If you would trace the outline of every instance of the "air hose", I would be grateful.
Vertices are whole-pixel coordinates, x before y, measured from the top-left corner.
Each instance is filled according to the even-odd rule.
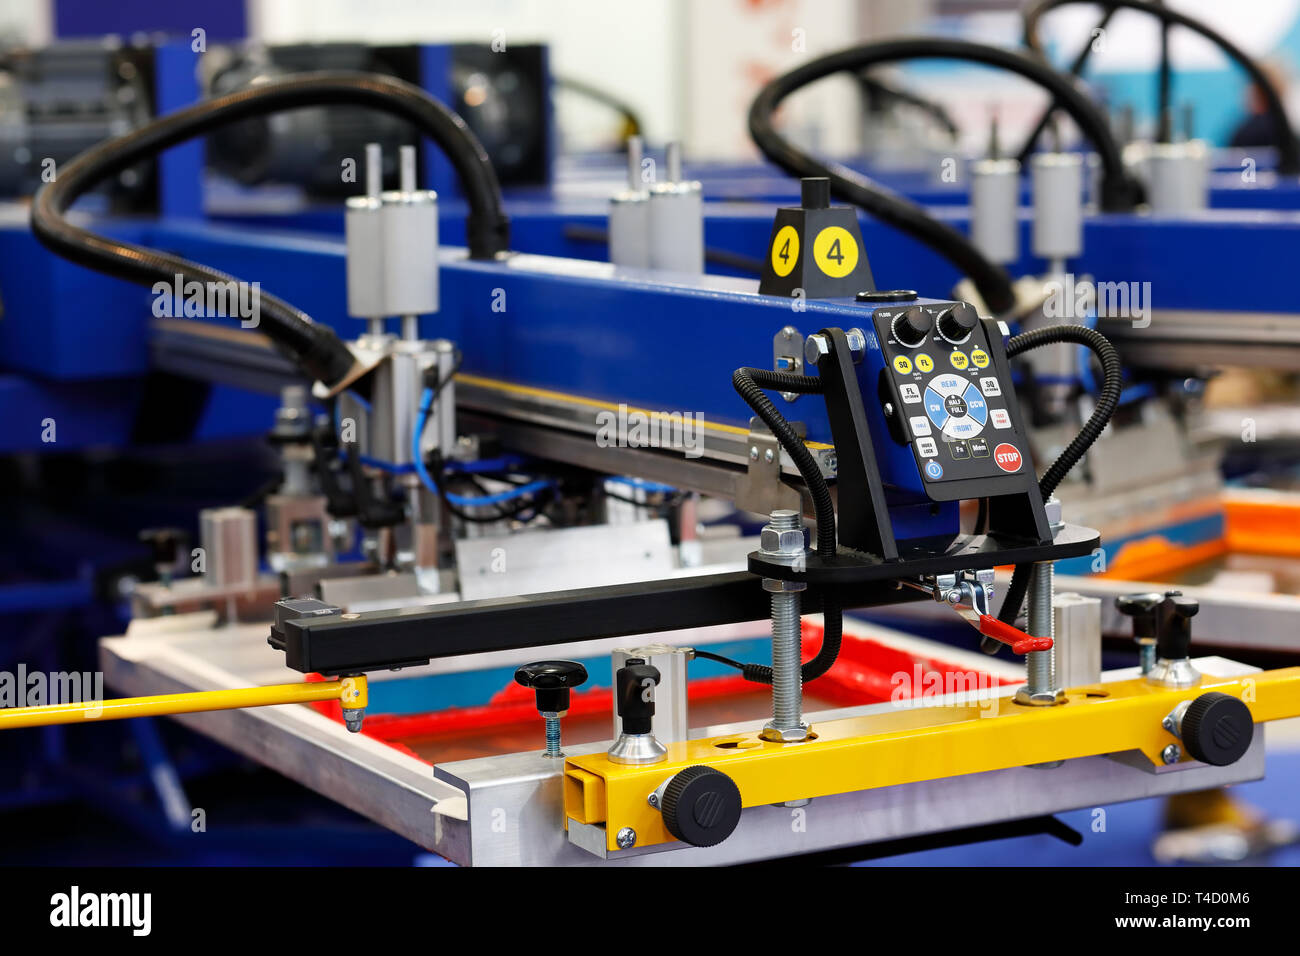
[[[1157,18],[1166,26],[1177,25],[1200,35],[1218,46],[1220,50],[1242,68],[1264,95],[1268,111],[1272,119],[1278,155],[1278,172],[1289,175],[1300,173],[1300,148],[1282,100],[1274,86],[1255,60],[1224,36],[1202,22],[1159,3],[1148,0],[1105,0],[1104,9],[1129,9],[1142,12]],[[1056,8],[1085,0],[1039,0],[1026,8],[1023,15],[1025,45],[1039,56],[1044,57],[1037,26],[1043,16]]]
[[[812,500],[817,528],[817,551],[824,559],[836,556],[836,524],[833,501],[825,478],[803,441],[764,393],[763,388],[802,394],[820,394],[824,389],[820,378],[792,373],[740,367],[733,375],[733,387],[769,429],[797,467]],[[828,588],[822,594],[824,626],[822,644],[817,654],[801,668],[803,682],[809,682],[825,674],[838,658],[842,640],[842,610]],[[756,683],[771,684],[773,679],[771,666],[756,664],[743,664],[713,655],[702,655],[740,669],[744,678]]]
[[[834,194],[924,243],[961,269],[975,284],[988,307],[996,313],[1006,313],[1016,302],[1009,273],[986,257],[969,238],[927,213],[923,208],[842,164],[820,161],[796,147],[775,131],[771,120],[779,104],[791,93],[823,77],[845,71],[856,73],[881,63],[930,58],[966,60],[1015,72],[1045,88],[1072,117],[1100,155],[1103,172],[1100,206],[1108,211],[1133,209],[1141,195],[1140,186],[1126,174],[1120,151],[1100,110],[1072,85],[1068,79],[1042,63],[1017,52],[966,41],[943,38],[905,38],[865,44],[820,57],[768,82],[752,103],[749,116],[751,138],[767,158],[791,174],[802,177],[821,176],[829,178]]]
[[[1074,343],[1086,346],[1098,357],[1102,367],[1103,381],[1095,407],[1089,419],[1040,479],[1039,486],[1043,501],[1047,500],[1065,477],[1102,433],[1118,405],[1122,389],[1122,368],[1118,353],[1110,342],[1095,330],[1080,325],[1058,325],[1038,329],[1015,336],[1008,341],[1006,355],[1011,358],[1048,344]],[[1032,564],[1018,564],[1015,569],[998,616],[1004,623],[1014,624],[1026,596]],[[985,649],[997,650],[991,644]]]
[[[92,147],[61,168],[55,181],[45,184],[34,197],[31,215],[32,231],[46,248],[73,262],[109,275],[147,286],[163,281],[170,286],[179,274],[182,282],[227,283],[236,281],[224,272],[165,253],[107,237],[69,223],[65,215],[75,201],[103,180],[170,147],[247,118],[299,108],[338,105],[367,106],[405,119],[444,150],[460,179],[469,207],[467,234],[471,258],[489,259],[508,247],[508,220],[503,211],[497,177],[483,148],[461,118],[419,88],[392,77],[353,72],[321,72],[277,80],[208,100],[156,119],[124,135]],[[299,364],[306,374],[331,386],[344,379],[355,363],[352,354],[332,330],[314,323],[307,314],[275,296],[260,295],[259,327],[281,352]]]

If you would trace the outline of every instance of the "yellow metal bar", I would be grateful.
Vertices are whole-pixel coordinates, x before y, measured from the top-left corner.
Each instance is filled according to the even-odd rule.
[[[367,678],[363,675],[331,681],[299,683],[95,701],[0,709],[0,730],[72,723],[81,720],[111,720],[138,717],[168,715],[329,700],[338,700],[347,708],[364,708],[367,703]]]
[[[604,753],[571,757],[565,762],[565,817],[584,823],[605,823],[609,849],[616,850],[615,836],[623,826],[636,830],[639,847],[672,841],[659,813],[646,800],[663,782],[688,766],[708,765],[727,774],[738,786],[744,807],[750,807],[1081,757],[1138,750],[1159,766],[1163,748],[1176,740],[1160,723],[1178,703],[1215,690],[1245,701],[1256,723],[1300,714],[1300,666],[1229,679],[1206,676],[1198,686],[1182,689],[1161,688],[1137,679],[1071,689],[1064,704],[1048,707],[1023,706],[1006,697],[940,707],[900,706],[895,710],[815,724],[813,741],[774,744],[755,735],[734,735],[668,744],[667,761],[645,767],[613,764]]]

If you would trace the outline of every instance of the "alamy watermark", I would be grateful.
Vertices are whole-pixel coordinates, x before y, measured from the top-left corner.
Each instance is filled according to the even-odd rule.
[[[185,281],[184,275],[177,273],[171,283],[160,281],[151,286],[154,297],[152,312],[155,317],[181,318],[208,318],[213,317],[240,318],[242,328],[256,328],[260,323],[260,282],[245,282],[234,280],[200,282],[196,280]]]
[[[924,670],[920,662],[915,662],[911,672],[899,671],[891,675],[891,703],[900,708],[910,708],[928,706],[940,698],[948,698],[948,702],[955,705],[977,704],[981,711],[981,716],[992,716],[998,712],[998,698],[991,692],[1002,685],[998,677],[983,671],[950,671]]]
[[[704,417],[702,413],[676,412],[648,412],[630,408],[621,403],[616,410],[601,410],[596,417],[598,427],[596,442],[599,447],[642,448],[681,448],[686,458],[700,458],[703,454]]]
[[[1151,322],[1151,281],[1095,282],[1088,278],[1077,279],[1072,273],[1066,273],[1063,277],[1046,280],[1043,287],[1046,297],[1043,308],[1044,315],[1049,318],[1081,319],[1095,313],[1098,318],[1111,319],[1130,319],[1134,328],[1147,328]]]
[[[103,711],[103,672],[56,672],[28,671],[25,664],[20,663],[14,672],[0,670],[0,708],[45,706],[55,704],[90,703],[94,705],[85,709],[82,715],[88,719],[100,717]]]

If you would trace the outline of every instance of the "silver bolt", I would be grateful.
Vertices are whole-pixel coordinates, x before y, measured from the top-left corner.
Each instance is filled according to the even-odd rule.
[[[824,336],[818,333],[809,336],[805,341],[804,355],[806,364],[810,366],[816,366],[821,358],[830,354],[829,340]]]
[[[1053,612],[1053,580],[1054,566],[1052,562],[1039,562],[1033,566],[1029,583],[1028,632],[1035,637],[1054,637]],[[1053,704],[1064,698],[1055,683],[1055,647],[1046,651],[1030,651],[1026,655],[1027,684],[1017,692],[1017,700],[1022,703],[1041,704]]]
[[[550,758],[560,758],[564,756],[561,750],[561,718],[555,714],[544,714],[545,727],[546,749],[543,756]]]
[[[809,729],[802,719],[801,626],[799,591],[783,587],[779,590],[774,586],[783,582],[775,582],[768,589],[771,594],[772,670],[773,718],[765,726],[761,735],[764,739],[787,742],[806,740]],[[780,532],[802,531],[802,519],[799,512],[791,510],[772,511],[767,528],[781,537]],[[788,547],[781,550],[791,556],[803,554],[802,536],[784,535]]]
[[[865,353],[866,336],[861,328],[852,328],[846,332],[846,338],[852,359],[855,364],[861,364]]]
[[[1181,748],[1176,744],[1170,744],[1162,750],[1161,755],[1163,762],[1167,765],[1171,765],[1177,763],[1181,757]]]
[[[635,845],[636,839],[636,834],[635,830],[629,827],[623,827],[618,832],[616,836],[617,845],[622,849],[628,849]]]
[[[774,460],[774,451],[770,448],[765,451],[764,456],[764,461],[770,465]]]
[[[758,450],[756,446],[751,446],[749,450],[749,454],[750,460],[755,461],[758,459],[759,454]]]

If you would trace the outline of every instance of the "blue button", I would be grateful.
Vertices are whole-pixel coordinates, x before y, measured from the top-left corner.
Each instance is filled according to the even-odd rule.
[[[987,406],[984,398],[975,385],[971,384],[967,387],[964,396],[969,417],[983,426],[987,421]]]
[[[936,461],[928,461],[925,466],[925,470],[928,477],[933,480],[941,478],[943,474],[943,467]]]
[[[924,397],[925,410],[936,428],[942,429],[949,417],[945,405],[944,398],[932,388],[927,388]]]

